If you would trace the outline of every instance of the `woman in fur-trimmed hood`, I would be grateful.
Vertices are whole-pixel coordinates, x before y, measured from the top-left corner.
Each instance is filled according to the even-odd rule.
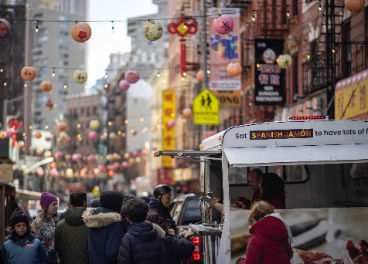
[[[89,254],[90,264],[118,264],[118,255],[120,244],[123,234],[120,222],[121,221],[121,217],[120,213],[123,199],[123,194],[116,191],[106,191],[108,192],[103,192],[100,198],[101,207],[94,210],[86,211],[83,214],[83,221],[88,228],[87,245]]]

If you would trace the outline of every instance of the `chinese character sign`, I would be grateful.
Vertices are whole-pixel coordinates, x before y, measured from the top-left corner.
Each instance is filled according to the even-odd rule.
[[[228,75],[227,67],[230,62],[241,62],[241,50],[239,32],[240,25],[239,12],[239,8],[209,8],[209,25],[213,25],[213,21],[221,14],[230,16],[234,22],[233,30],[227,34],[221,35],[216,32],[213,26],[210,26],[210,86],[210,90],[241,90],[241,75],[235,76]]]
[[[255,105],[283,105],[285,101],[284,94],[284,76],[285,72],[278,65],[276,60],[279,55],[283,54],[284,44],[284,40],[276,39],[256,39],[255,42]]]
[[[176,110],[176,102],[175,91],[164,91],[163,94],[163,119],[162,117],[163,123],[163,127],[162,131],[163,135],[162,141],[163,140],[162,146],[163,146],[162,150],[175,150],[175,127],[169,127],[167,126],[167,122],[171,120],[175,120],[176,116],[175,112]],[[172,158],[167,156],[163,156],[163,167],[172,167]]]
[[[368,112],[368,109],[366,101],[366,96],[368,85],[368,79],[364,79],[366,80],[361,81],[350,86],[342,89],[335,89],[335,120],[345,119],[349,119],[364,120]]]

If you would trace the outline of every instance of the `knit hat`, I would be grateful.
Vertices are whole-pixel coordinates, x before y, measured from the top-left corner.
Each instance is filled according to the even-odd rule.
[[[98,198],[93,200],[92,199],[91,206],[92,208],[96,208],[101,207],[100,198]]]
[[[131,194],[126,194],[125,196],[124,194],[123,203],[124,204],[129,200],[134,198],[138,198],[137,197]]]
[[[27,222],[25,223],[29,224],[29,219],[27,215],[19,208],[16,208],[12,215],[11,220],[11,226],[13,227],[18,223],[23,222]]]
[[[117,191],[104,191],[101,196],[100,198],[100,202],[103,208],[104,207],[110,209],[118,213],[120,213],[121,208],[123,200],[124,197],[122,193]]]
[[[146,196],[141,196],[143,197],[138,198],[143,200],[148,204],[150,202],[150,198]]]
[[[40,202],[42,210],[43,209],[45,208],[53,202],[56,201],[58,201],[56,196],[53,195],[47,192],[42,192]]]

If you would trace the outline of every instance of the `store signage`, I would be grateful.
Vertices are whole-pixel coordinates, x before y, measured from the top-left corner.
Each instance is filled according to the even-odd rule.
[[[194,114],[193,119],[193,123],[197,125],[209,124],[214,125],[218,125],[219,123],[219,114],[218,116],[219,108],[219,100],[207,89],[205,89],[194,99],[193,104],[193,112]]]
[[[241,92],[239,91],[212,91],[213,94],[219,99],[220,107],[240,107],[241,105]]]
[[[263,131],[250,131],[250,140],[260,140],[275,139],[279,139],[300,138],[312,138],[313,136],[313,129],[292,129],[288,130],[283,130]]]
[[[284,75],[285,71],[281,69],[278,65],[276,60],[279,55],[283,54],[284,44],[284,40],[280,39],[255,39],[255,105],[282,105],[285,103],[284,92]]]
[[[231,76],[227,71],[227,67],[230,62],[241,62],[241,49],[239,32],[240,30],[240,8],[208,8],[209,18],[209,25],[212,25],[214,20],[221,14],[230,16],[234,22],[233,30],[229,34],[221,35],[216,32],[213,26],[209,26],[210,34],[210,90],[241,90],[241,74],[237,76]]]
[[[168,121],[173,120],[175,120],[176,116],[176,100],[175,91],[163,91],[163,123],[162,136],[163,134],[162,149],[165,150],[175,150],[175,127],[169,127],[166,125]],[[168,156],[163,156],[162,159],[162,163],[163,167],[172,167],[172,158]]]

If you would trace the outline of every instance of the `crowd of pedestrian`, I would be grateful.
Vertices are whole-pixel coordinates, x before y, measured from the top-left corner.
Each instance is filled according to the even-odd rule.
[[[87,193],[77,189],[70,194],[70,204],[61,221],[57,212],[58,202],[56,196],[46,192],[42,193],[40,203],[42,208],[37,217],[31,225],[28,216],[18,208],[12,213],[10,230],[11,235],[1,248],[0,264],[36,263],[65,264],[69,263],[94,264],[152,264],[181,263],[182,258],[188,258],[194,250],[194,244],[185,238],[178,236],[176,225],[171,216],[168,209],[172,196],[171,188],[166,185],[159,185],[153,190],[154,198],[143,197],[138,198],[130,194],[126,194],[116,191],[104,191],[99,198],[91,202],[91,210],[87,210]]]

